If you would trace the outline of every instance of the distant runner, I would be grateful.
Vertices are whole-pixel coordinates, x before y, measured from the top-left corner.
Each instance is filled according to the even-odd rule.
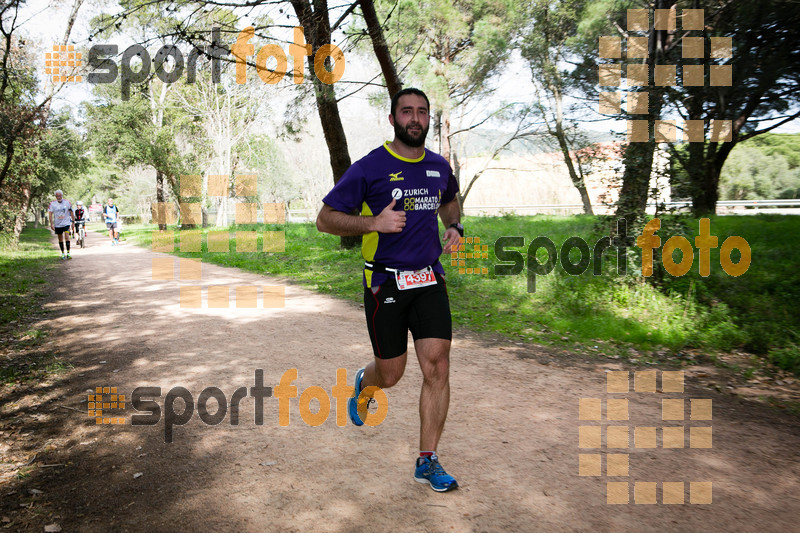
[[[108,204],[103,207],[103,214],[105,218],[106,225],[109,230],[109,234],[112,246],[119,243],[118,239],[119,235],[118,228],[119,210],[114,203],[112,198],[108,198]]]
[[[74,216],[70,202],[63,198],[63,193],[60,189],[55,192],[55,200],[50,203],[48,210],[50,225],[51,230],[55,232],[58,237],[59,246],[61,251],[61,259],[71,259],[69,231],[73,226]],[[66,254],[65,251],[65,241],[66,243]]]
[[[440,493],[454,489],[459,485],[440,465],[436,451],[448,412],[450,394],[449,375],[449,357],[452,334],[451,316],[443,269],[439,257],[443,251],[439,239],[437,213],[446,228],[443,237],[445,254],[458,245],[463,232],[457,196],[458,186],[447,159],[423,147],[429,127],[429,100],[421,90],[410,88],[399,91],[392,99],[389,121],[394,128],[395,137],[351,166],[325,198],[316,223],[320,231],[342,236],[364,235],[362,249],[365,265],[363,281],[366,319],[375,359],[356,373],[354,394],[348,405],[350,420],[360,427],[367,417],[369,403],[377,387],[383,389],[393,386],[400,380],[406,367],[408,330],[412,333],[415,349],[424,378],[420,398],[420,454],[415,463],[415,479]],[[349,215],[355,209],[361,209],[361,215]]]
[[[76,207],[74,213],[74,224],[76,236],[77,239],[80,240],[80,230],[82,226],[84,229],[84,233],[85,235],[86,213],[82,201],[76,201]],[[85,242],[81,245],[85,246]]]

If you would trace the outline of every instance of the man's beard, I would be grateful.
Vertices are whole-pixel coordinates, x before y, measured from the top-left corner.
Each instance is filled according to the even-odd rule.
[[[421,128],[421,124],[411,122],[404,128],[395,121],[394,128],[395,134],[398,139],[408,146],[413,148],[420,147],[424,145],[429,128],[421,129],[421,133],[417,136],[413,136],[408,130],[413,126]]]

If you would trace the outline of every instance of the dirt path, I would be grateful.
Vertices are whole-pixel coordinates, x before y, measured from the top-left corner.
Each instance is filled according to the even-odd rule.
[[[687,376],[685,393],[606,394],[606,370],[623,370],[622,365],[572,365],[532,348],[493,343],[460,331],[452,348],[452,407],[439,452],[445,467],[462,484],[460,490],[440,495],[411,479],[418,435],[417,399],[422,377],[412,356],[401,384],[388,391],[389,415],[379,427],[336,426],[334,400],[327,422],[312,428],[300,419],[297,397],[291,400],[290,426],[279,426],[277,398],[265,398],[263,426],[254,424],[254,399],[241,399],[239,426],[232,426],[230,409],[219,426],[204,425],[196,412],[188,424],[174,427],[172,443],[165,443],[164,417],[154,426],[130,426],[133,409],[105,411],[127,419],[126,425],[97,425],[87,415],[87,390],[100,386],[116,387],[129,398],[135,387],[162,387],[158,403],[164,411],[166,393],[178,385],[190,390],[195,402],[204,387],[218,386],[229,400],[237,387],[253,387],[255,369],[263,369],[265,386],[276,387],[285,371],[296,367],[299,393],[316,384],[330,393],[338,368],[347,368],[349,385],[356,370],[372,357],[361,308],[293,286],[285,286],[285,307],[274,309],[184,309],[179,306],[179,287],[219,285],[278,285],[278,281],[203,263],[202,281],[152,280],[153,257],[178,262],[176,258],[128,245],[110,247],[108,239],[90,232],[88,249],[74,251],[73,260],[62,265],[61,285],[49,306],[52,312],[40,326],[50,331],[52,346],[75,366],[55,382],[13,392],[1,409],[4,435],[25,440],[15,450],[5,445],[6,462],[28,462],[38,466],[25,478],[0,477],[2,528],[38,531],[55,522],[65,531],[694,531],[797,531],[800,487],[800,425],[797,418],[701,388]],[[686,426],[685,449],[672,449],[654,448],[618,450],[578,448],[580,425],[629,426],[633,445],[633,427]],[[629,399],[629,421],[579,421],[580,398],[601,398],[605,416],[608,397]],[[606,498],[606,481],[631,483],[629,505],[609,505]],[[629,454],[629,477],[606,477],[606,453]],[[686,420],[661,422],[661,399],[685,399]],[[713,421],[688,420],[690,398],[713,400]],[[684,482],[685,505],[663,505],[661,482]],[[602,455],[602,476],[579,477],[580,453]],[[689,449],[691,427],[713,427],[712,449]],[[656,504],[634,504],[633,483],[657,482]],[[689,482],[713,482],[713,504],[689,504],[690,497],[702,497],[701,486]],[[647,499],[648,486],[638,484],[638,498]]]

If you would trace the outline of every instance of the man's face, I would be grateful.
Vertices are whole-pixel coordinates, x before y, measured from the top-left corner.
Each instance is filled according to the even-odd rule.
[[[429,112],[426,100],[421,96],[413,94],[406,94],[398,100],[394,116],[390,116],[390,122],[394,127],[395,137],[408,146],[416,148],[424,145],[429,128]]]
[[[113,199],[109,198],[107,204],[110,206],[114,205],[113,204]]]
[[[60,202],[61,202],[63,198],[63,194],[61,192],[57,192],[55,195],[57,201]]]

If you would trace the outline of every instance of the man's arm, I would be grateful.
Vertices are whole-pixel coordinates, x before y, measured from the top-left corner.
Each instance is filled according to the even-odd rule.
[[[450,225],[460,222],[460,208],[457,196],[451,201],[440,206],[438,213],[446,229],[442,239],[445,243],[443,253],[451,253],[452,247],[457,246],[460,242],[460,234],[455,228],[451,228]]]
[[[452,224],[460,222],[460,206],[457,198],[452,199],[454,200],[440,206],[438,213],[445,227],[448,228]]]
[[[399,233],[405,225],[405,211],[393,211],[397,200],[393,200],[378,216],[370,216],[352,215],[336,210],[325,203],[318,216],[316,224],[319,231],[339,236],[349,236],[364,235],[371,232],[388,233]]]
[[[54,215],[52,211],[48,210],[48,215],[51,229],[55,230],[54,229]]]

